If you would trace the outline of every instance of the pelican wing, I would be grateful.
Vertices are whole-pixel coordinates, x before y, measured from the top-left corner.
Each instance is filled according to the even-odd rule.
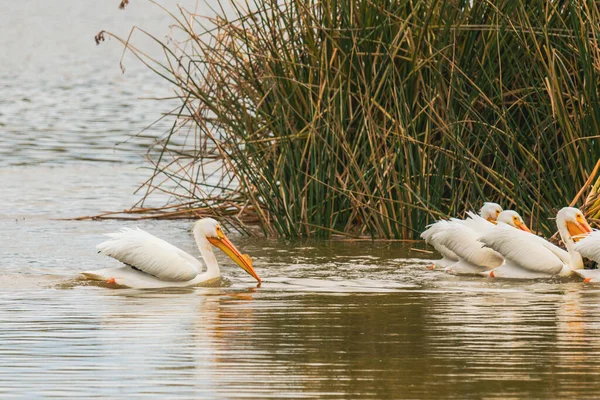
[[[515,267],[519,267],[532,272],[550,275],[559,274],[562,269],[564,264],[561,258],[555,254],[555,250],[549,242],[531,233],[515,229],[505,224],[499,223],[495,229],[482,236],[480,239],[485,245],[498,252]]]
[[[549,250],[565,264],[569,264],[571,260],[568,252],[553,244],[547,240],[542,237],[536,235],[532,233],[525,232],[530,240],[535,241],[539,245]],[[512,228],[501,222],[498,224],[500,227],[500,229],[510,229]]]
[[[536,235],[531,235],[535,238],[546,248],[549,250],[563,262],[563,263],[568,264],[571,262],[571,258],[568,252],[555,245],[541,237]]]
[[[192,280],[198,273],[199,262],[195,258],[176,247],[140,229],[123,228],[119,232],[107,234],[109,239],[97,245],[97,249],[100,253],[111,257],[121,262],[162,280],[178,282]]]
[[[590,259],[600,264],[600,231],[593,231],[584,238],[579,241],[575,244],[575,250],[579,252],[583,257]]]
[[[447,221],[442,220],[432,224],[428,226],[426,230],[421,233],[421,238],[425,240],[425,242],[431,245],[444,257],[449,259],[453,261],[458,261],[457,255],[446,247],[440,244],[439,242],[435,237],[444,230],[448,227]]]
[[[461,223],[461,221],[446,221],[447,227],[434,237],[439,243],[452,251],[460,258],[472,264],[489,268],[494,268],[502,264],[503,260],[502,256],[492,249],[484,247],[484,244],[478,240],[480,235],[471,229]]]

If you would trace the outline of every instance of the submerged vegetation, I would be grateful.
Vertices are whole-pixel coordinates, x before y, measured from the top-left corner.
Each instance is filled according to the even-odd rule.
[[[448,215],[457,215],[488,200],[519,211],[539,232],[552,233],[556,210],[577,199],[580,205],[587,198],[596,215],[600,206],[592,207],[600,182],[591,191],[583,186],[594,184],[590,175],[600,156],[599,136],[600,10],[593,1],[350,0],[257,0],[250,4],[221,4],[216,17],[208,19],[181,7],[172,15],[176,29],[168,40],[155,39],[164,49],[165,59],[153,59],[134,46],[135,36],[122,42],[147,65],[173,85],[181,106],[174,113],[173,130],[158,144],[159,156],[153,156],[154,174],[146,184],[146,197],[157,190],[170,191],[186,209],[210,209],[227,214],[239,229],[248,219],[259,223],[265,234],[291,236],[327,236],[332,234],[413,239],[430,221]]]

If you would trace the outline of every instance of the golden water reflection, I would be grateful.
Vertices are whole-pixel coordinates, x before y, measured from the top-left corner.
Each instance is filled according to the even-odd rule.
[[[237,243],[255,257],[255,266],[265,278],[260,289],[243,272],[224,263],[224,273],[230,283],[222,287],[147,291],[89,286],[55,273],[61,269],[41,266],[28,275],[15,268],[0,278],[3,289],[0,293],[0,396],[80,398],[92,393],[105,398],[144,396],[170,398],[427,398],[594,397],[600,388],[597,376],[600,371],[600,288],[571,280],[517,282],[472,278],[459,278],[427,269],[428,261],[410,258],[408,250],[392,246],[325,243],[311,243],[310,253],[293,243],[238,238]],[[188,233],[172,222],[174,241],[183,241]],[[78,267],[88,269],[93,256]]]

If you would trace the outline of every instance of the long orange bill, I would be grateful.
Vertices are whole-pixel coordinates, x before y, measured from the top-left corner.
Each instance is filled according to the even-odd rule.
[[[523,222],[519,224],[518,227],[521,230],[531,233],[531,231],[524,222]]]
[[[207,238],[209,242],[220,249],[226,254],[239,266],[243,269],[260,283],[261,281],[253,267],[251,258],[246,254],[241,254],[239,250],[233,245],[225,235],[220,236],[222,237],[217,238],[211,237]]]
[[[587,221],[583,221],[582,223],[578,222],[567,221],[566,225],[570,235],[572,239],[576,242],[582,239],[589,233],[593,231]]]

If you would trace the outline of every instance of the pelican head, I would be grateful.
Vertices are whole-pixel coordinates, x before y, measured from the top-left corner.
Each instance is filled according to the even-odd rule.
[[[194,235],[197,239],[205,238],[208,242],[222,250],[228,256],[239,266],[259,282],[262,282],[252,266],[252,259],[246,254],[241,254],[239,250],[231,243],[224,233],[219,222],[212,218],[204,218],[196,222],[193,229]]]
[[[518,213],[512,210],[503,210],[498,216],[497,221],[507,224],[516,228],[528,232],[532,232],[527,226],[521,217]]]
[[[503,210],[497,203],[488,202],[484,203],[484,204],[479,212],[480,216],[490,222],[495,223],[499,215]]]
[[[579,209],[572,207],[564,207],[558,212],[556,220],[557,226],[564,243],[568,247],[584,237],[589,233],[592,232],[592,229],[583,215],[583,214]]]

